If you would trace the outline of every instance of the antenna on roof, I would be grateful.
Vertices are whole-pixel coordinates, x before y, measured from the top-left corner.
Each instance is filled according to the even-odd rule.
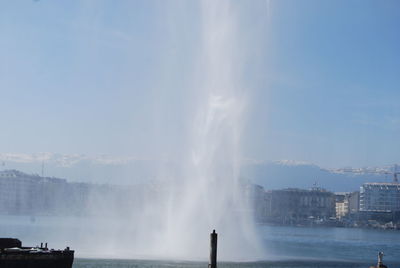
[[[394,183],[398,183],[398,179],[397,175],[400,174],[400,172],[397,171],[397,164],[395,164],[394,167],[393,177],[393,181]]]
[[[311,190],[316,191],[314,190],[318,190],[318,185],[317,181],[315,181],[312,186],[311,189]]]

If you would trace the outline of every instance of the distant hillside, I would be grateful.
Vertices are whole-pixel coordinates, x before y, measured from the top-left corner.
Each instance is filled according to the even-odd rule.
[[[124,184],[130,184],[143,183],[156,177],[159,166],[156,161],[127,158],[116,158],[100,156],[95,157],[91,157],[83,155],[64,155],[48,153],[40,154],[0,154],[0,170],[11,169],[19,170],[29,174],[37,174],[41,175],[43,166],[44,176],[65,178],[69,181],[99,183]]]
[[[66,155],[49,153],[29,154],[10,154],[0,153],[0,169],[17,169],[29,174],[41,174],[43,164],[45,176],[65,178],[69,181],[120,184],[140,184],[166,178],[179,178],[180,170],[179,163],[129,157],[114,157],[106,155],[93,156],[79,155]],[[247,163],[242,166],[241,176],[245,179],[269,189],[277,189],[293,187],[310,189],[316,181],[317,186],[333,191],[349,191],[358,190],[361,184],[365,182],[379,182],[392,180],[391,175],[374,175],[370,172],[392,172],[392,166],[378,167],[372,167],[357,169],[348,168],[342,169],[338,168],[331,171],[324,170],[314,164],[292,161],[275,161],[277,162]],[[347,173],[348,169],[354,173]]]

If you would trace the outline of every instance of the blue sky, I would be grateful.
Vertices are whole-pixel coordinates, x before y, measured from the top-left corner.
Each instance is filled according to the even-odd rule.
[[[19,1],[0,2],[0,112],[2,120],[0,135],[0,152],[29,153],[43,152],[93,154],[132,155],[141,158],[155,158],[172,155],[187,135],[185,112],[193,101],[193,92],[187,89],[193,84],[194,62],[198,60],[199,26],[201,22],[201,13],[195,1]],[[243,157],[261,160],[293,159],[312,162],[325,167],[379,165],[399,162],[400,137],[400,34],[400,1],[298,1],[267,1],[233,1],[239,46],[246,56],[240,59],[243,84],[247,91],[247,105],[241,142]]]

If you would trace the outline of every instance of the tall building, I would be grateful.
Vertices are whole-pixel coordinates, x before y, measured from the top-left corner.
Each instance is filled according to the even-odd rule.
[[[360,188],[360,211],[365,212],[395,212],[400,211],[400,183],[364,183]]]

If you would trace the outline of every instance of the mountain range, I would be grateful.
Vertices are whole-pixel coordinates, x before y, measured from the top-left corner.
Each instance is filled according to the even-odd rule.
[[[28,173],[54,177],[64,178],[70,181],[97,183],[126,184],[139,184],[157,181],[161,178],[179,176],[179,165],[170,161],[163,161],[130,157],[114,157],[107,155],[90,156],[77,154],[71,155],[47,153],[31,154],[12,154],[0,153],[0,169],[16,169]],[[282,161],[244,161],[241,170],[241,179],[263,186],[266,189],[299,188],[306,189],[317,186],[335,192],[356,191],[364,182],[391,182],[394,166],[354,168],[350,167],[333,169],[325,169],[311,163],[296,161],[286,160]]]

